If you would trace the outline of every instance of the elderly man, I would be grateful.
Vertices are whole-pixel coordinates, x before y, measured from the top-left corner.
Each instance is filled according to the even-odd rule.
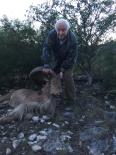
[[[49,72],[59,74],[61,79],[63,79],[64,85],[64,99],[69,102],[71,103],[75,103],[75,98],[76,98],[74,82],[73,77],[73,71],[74,65],[76,61],[77,55],[77,44],[75,36],[72,31],[71,33],[69,22],[68,21],[64,19],[61,19],[56,22],[55,27],[54,29],[50,31],[47,37],[46,41],[44,45],[43,51],[43,55],[42,55],[44,62],[44,72],[49,73]]]

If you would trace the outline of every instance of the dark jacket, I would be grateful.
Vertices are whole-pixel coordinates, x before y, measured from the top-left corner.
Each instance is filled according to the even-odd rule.
[[[44,45],[43,51],[42,58],[44,62],[44,67],[48,67],[52,68],[55,72],[60,72],[62,70],[68,69],[72,68],[76,60],[77,56],[77,42],[74,34],[73,34],[69,29],[68,34],[65,40],[62,44],[60,44],[60,40],[58,39],[56,30],[54,29],[49,32],[48,36]]]

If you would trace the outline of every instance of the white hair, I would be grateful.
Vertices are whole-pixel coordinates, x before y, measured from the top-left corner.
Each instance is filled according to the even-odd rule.
[[[70,27],[70,25],[68,21],[64,19],[60,19],[56,22],[55,26],[56,32],[58,28],[58,27],[60,24],[64,24],[66,27],[67,32],[68,31]]]

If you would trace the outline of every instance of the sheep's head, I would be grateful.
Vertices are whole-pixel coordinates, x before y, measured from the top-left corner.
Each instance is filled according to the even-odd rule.
[[[33,69],[30,73],[30,75],[29,75],[33,82],[37,85],[41,86],[42,89],[45,93],[50,94],[57,96],[61,94],[61,89],[62,91],[61,86],[61,81],[59,75],[53,74],[45,74],[43,71],[43,67],[37,67]]]

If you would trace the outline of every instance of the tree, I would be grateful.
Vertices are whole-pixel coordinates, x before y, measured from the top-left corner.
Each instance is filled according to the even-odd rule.
[[[103,38],[107,32],[111,29],[114,29],[116,26],[116,15],[115,0],[73,0],[69,2],[67,2],[64,0],[52,0],[51,3],[46,3],[36,6],[31,6],[29,11],[28,14],[34,21],[38,21],[42,23],[43,29],[44,30],[48,30],[55,24],[53,24],[55,20],[61,17],[68,19],[71,24],[71,28],[75,33],[78,39],[79,51],[79,55],[78,62],[79,66],[88,76],[88,83],[91,84],[93,75],[92,74],[92,68],[93,58],[95,57],[98,47],[98,45],[102,42]]]
[[[10,79],[14,82],[16,80],[12,80],[16,77],[15,76],[19,77],[19,79],[23,77],[23,76],[27,76],[29,74],[30,70],[37,66],[41,64],[40,58],[40,54],[41,50],[39,44],[39,37],[38,32],[35,31],[32,26],[30,22],[26,21],[25,22],[21,22],[18,20],[10,20],[6,17],[3,17],[0,21],[1,21],[0,34],[0,77],[1,77],[0,81],[0,85],[4,85],[7,83],[9,83]]]
[[[100,45],[98,51],[94,60],[93,66],[97,77],[98,75],[99,77],[99,78],[103,79],[103,84],[105,88],[110,89],[116,89],[116,41],[111,41],[109,42],[108,42],[104,44]]]

